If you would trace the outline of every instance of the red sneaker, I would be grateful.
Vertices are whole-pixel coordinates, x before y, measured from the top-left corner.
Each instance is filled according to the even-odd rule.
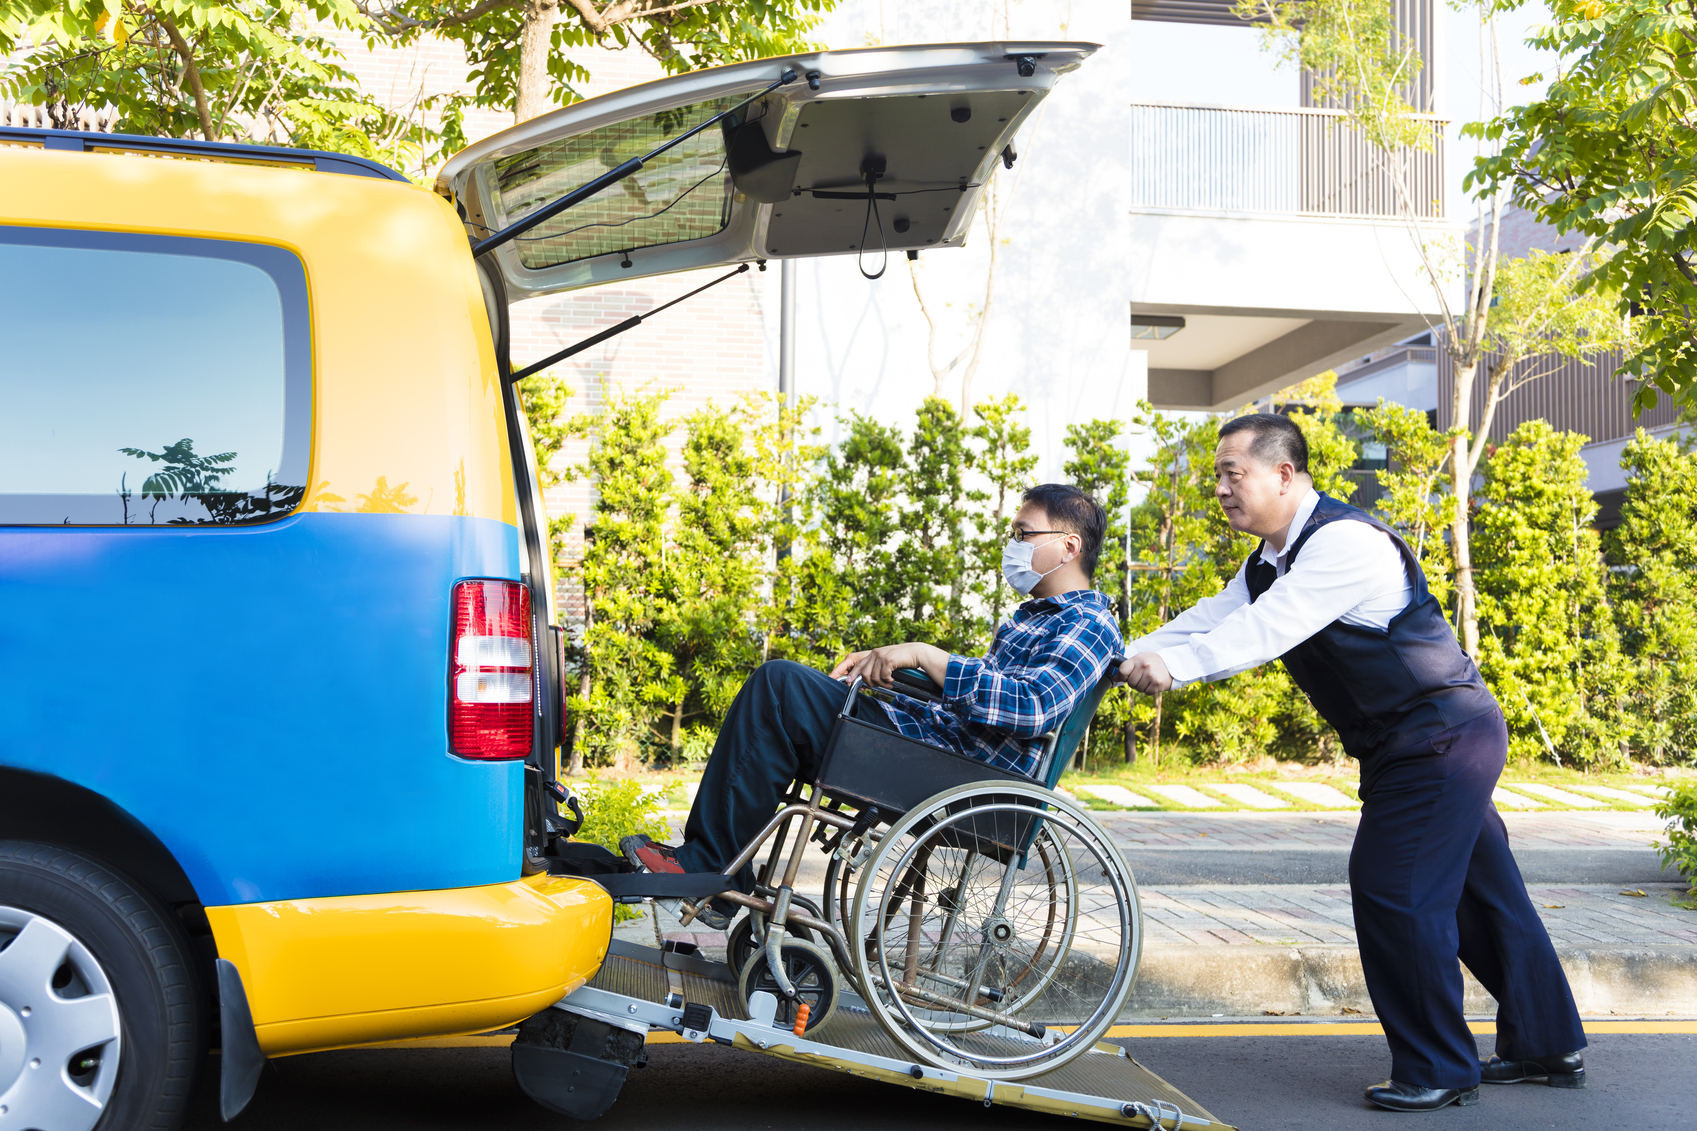
[[[673,847],[654,841],[646,835],[639,834],[621,838],[620,849],[625,858],[641,870],[652,873],[682,874],[686,871],[678,861]]]

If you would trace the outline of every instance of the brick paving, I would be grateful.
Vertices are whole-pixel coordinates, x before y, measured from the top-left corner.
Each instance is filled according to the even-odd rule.
[[[1140,891],[1147,945],[1272,945],[1277,946],[1356,945],[1349,890],[1302,885],[1165,887]],[[1644,897],[1624,895],[1619,885],[1532,885],[1527,889],[1557,947],[1587,948],[1697,945],[1697,913],[1674,907],[1670,898],[1683,892],[1681,886],[1670,884],[1631,889],[1645,891]]]
[[[1146,946],[1355,946],[1349,889],[1334,885],[1165,885],[1140,888]],[[1359,814],[1347,811],[1294,813],[1154,813],[1108,812],[1095,814],[1122,850],[1177,849],[1204,852],[1265,852],[1346,849],[1353,840]],[[1643,885],[1644,896],[1625,895],[1619,885],[1534,884],[1527,889],[1558,948],[1697,946],[1697,914],[1672,905],[1683,889],[1675,884]],[[1612,812],[1504,813],[1512,844],[1519,848],[1643,848],[1659,838],[1661,821],[1648,813]],[[687,939],[716,955],[723,952],[723,934],[680,930],[675,920],[661,912],[666,937]],[[646,920],[620,926],[618,936],[652,944],[654,926]]]

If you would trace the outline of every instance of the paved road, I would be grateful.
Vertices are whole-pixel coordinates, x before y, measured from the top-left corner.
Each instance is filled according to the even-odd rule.
[[[655,1046],[649,1068],[633,1076],[615,1106],[595,1126],[603,1131],[765,1131],[857,1131],[874,1126],[883,1131],[1005,1131],[1084,1126],[1074,1121],[929,1095],[715,1046]],[[578,1124],[530,1104],[511,1081],[506,1049],[356,1050],[272,1061],[252,1106],[231,1131],[470,1131],[480,1129],[565,1131]],[[1139,1059],[1227,1121],[1247,1131],[1382,1131],[1393,1116],[1364,1105],[1361,1088],[1388,1076],[1389,1060],[1382,1037],[1282,1036],[1272,1037],[1139,1038],[1127,1042]],[[1689,1107],[1697,1035],[1606,1035],[1594,1036],[1588,1062],[1594,1083],[1585,1091],[1560,1091],[1532,1084],[1485,1089],[1479,1106],[1436,1113],[1421,1124],[1450,1131],[1530,1131],[1556,1127],[1623,1127],[1651,1131],[1691,1126]],[[219,1131],[215,1082],[208,1081],[199,1099],[189,1131]]]

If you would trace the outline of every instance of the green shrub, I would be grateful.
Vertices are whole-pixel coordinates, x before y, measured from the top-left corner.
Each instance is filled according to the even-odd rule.
[[[1667,845],[1657,847],[1664,866],[1673,865],[1691,883],[1691,894],[1697,897],[1697,782],[1688,782],[1677,787],[1654,809],[1657,815],[1667,820]]]

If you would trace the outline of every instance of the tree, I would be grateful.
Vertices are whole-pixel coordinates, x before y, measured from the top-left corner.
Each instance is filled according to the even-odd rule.
[[[1528,759],[1544,754],[1588,765],[1619,762],[1618,711],[1613,699],[1621,672],[1617,638],[1607,597],[1599,535],[1592,525],[1597,505],[1585,483],[1587,467],[1579,452],[1587,437],[1553,430],[1543,419],[1523,423],[1486,461],[1476,524],[1480,585],[1480,620],[1485,629],[1481,666],[1510,724],[1510,754]]]
[[[1062,466],[1067,479],[1102,505],[1108,519],[1096,571],[1095,588],[1109,595],[1117,610],[1122,638],[1128,631],[1131,599],[1127,515],[1129,503],[1130,455],[1121,438],[1125,430],[1122,421],[1098,419],[1067,426],[1064,442],[1073,456]],[[1120,734],[1124,761],[1135,762],[1135,729],[1130,724],[1131,690],[1125,687],[1120,694],[1107,698],[1092,725],[1091,738],[1098,732]],[[1088,744],[1080,744],[1080,763],[1088,756]]]
[[[115,107],[118,131],[148,135],[260,141],[347,152],[405,167],[420,153],[426,137],[418,124],[388,111],[360,91],[353,76],[338,63],[339,53],[320,28],[360,28],[365,22],[351,0],[23,0],[0,0],[0,54],[12,57],[0,93],[23,103],[45,106],[56,127],[78,129],[82,111]]]
[[[1137,476],[1146,485],[1146,495],[1130,516],[1132,572],[1128,641],[1152,631],[1201,599],[1219,592],[1248,552],[1251,542],[1237,537],[1223,519],[1213,493],[1212,464],[1220,418],[1209,416],[1193,422],[1154,413],[1144,404],[1143,411],[1156,446],[1150,468]],[[1132,722],[1147,724],[1146,748],[1153,764],[1161,764],[1164,734],[1187,740],[1203,737],[1217,753],[1241,750],[1252,744],[1267,745],[1274,736],[1269,711],[1256,712],[1261,705],[1248,696],[1221,698],[1221,684],[1200,684],[1174,692],[1157,694],[1152,700],[1133,700]],[[1233,702],[1244,711],[1233,714]]]
[[[1640,429],[1623,453],[1621,465],[1629,475],[1619,526],[1605,535],[1611,582],[1611,596],[1625,664],[1631,673],[1621,717],[1629,749],[1644,761],[1657,764],[1690,764],[1697,760],[1697,591],[1691,580],[1697,573],[1697,456],[1666,440],[1654,440]]]
[[[1402,88],[1422,65],[1412,45],[1397,31],[1390,0],[1245,0],[1238,10],[1265,15],[1270,42],[1315,74],[1322,99],[1345,110],[1349,122],[1369,142],[1389,176],[1440,313],[1433,338],[1449,354],[1453,375],[1450,445],[1451,507],[1450,536],[1455,587],[1458,597],[1457,630],[1465,650],[1476,660],[1480,658],[1477,605],[1469,526],[1471,486],[1487,444],[1492,417],[1503,398],[1554,367],[1535,363],[1525,369],[1517,368],[1528,357],[1587,357],[1629,342],[1628,323],[1621,317],[1610,317],[1618,303],[1609,257],[1594,254],[1594,239],[1574,256],[1549,256],[1537,251],[1525,260],[1502,261],[1497,253],[1504,196],[1493,181],[1483,196],[1470,247],[1455,255],[1424,235],[1404,167],[1411,150],[1431,145],[1430,126],[1415,118]],[[1502,108],[1501,68],[1496,53],[1495,0],[1479,0],[1478,9],[1489,30],[1492,54],[1489,78],[1491,105]],[[1466,308],[1453,310],[1448,285],[1459,269],[1465,282]],[[1483,373],[1486,403],[1476,426],[1473,417],[1474,390]],[[1473,136],[1499,138],[1500,131],[1471,130]],[[1483,167],[1495,168],[1496,157],[1487,157]]]
[[[987,607],[990,631],[1000,624],[1011,592],[1005,583],[1000,569],[1001,554],[1024,491],[1033,485],[1038,456],[1030,450],[1031,429],[1020,421],[1025,409],[1017,395],[1010,393],[1001,398],[978,403],[972,411],[977,420],[969,435],[975,444],[971,465],[988,487],[984,501],[994,505],[978,513],[974,520],[978,538],[972,543],[969,570],[973,579],[972,589]]]
[[[550,370],[529,376],[521,385],[519,398],[530,434],[538,475],[538,487],[544,492],[572,477],[567,470],[554,467],[552,462],[570,438],[579,430],[579,426],[564,415],[572,393],[569,384]],[[575,514],[549,516],[547,536],[550,559],[558,558],[560,542],[575,521]]]
[[[655,628],[672,614],[666,570],[668,519],[677,497],[664,442],[671,428],[660,419],[666,393],[618,394],[612,396],[600,415],[579,417],[574,427],[593,441],[586,465],[573,473],[593,475],[598,495],[587,532],[581,569],[586,601],[591,613],[583,638],[591,675],[588,693],[572,697],[574,736],[570,773],[587,764],[632,763],[652,741],[651,719],[677,695],[674,658],[656,643]]]
[[[896,639],[927,641],[955,653],[975,652],[982,642],[984,624],[967,607],[969,539],[967,531],[968,506],[986,500],[985,492],[968,486],[965,479],[971,458],[964,421],[948,401],[929,396],[921,403],[901,470],[900,493],[905,502],[900,511],[899,528],[903,536],[898,556],[902,593],[903,622],[896,630]]]
[[[1442,535],[1450,524],[1451,505],[1448,500],[1446,466],[1453,452],[1447,437],[1433,429],[1426,413],[1380,400],[1378,407],[1361,412],[1357,417],[1386,448],[1389,467],[1375,474],[1385,493],[1377,503],[1378,516],[1401,535],[1421,562],[1429,589],[1442,606],[1449,607],[1451,594],[1451,561],[1448,544]]]
[[[654,628],[655,643],[673,658],[667,683],[670,761],[675,765],[682,761],[685,721],[693,717],[706,717],[716,727],[747,676],[760,663],[762,650],[756,623],[762,576],[763,510],[754,475],[755,459],[745,438],[744,423],[737,412],[709,405],[686,417],[682,461],[687,482],[679,497],[664,567],[666,595]]]
[[[1642,326],[1619,371],[1644,381],[1633,402],[1638,411],[1655,404],[1657,390],[1684,400],[1697,377],[1697,127],[1691,114],[1697,91],[1697,4],[1684,0],[1552,0],[1552,21],[1528,42],[1561,57],[1562,66],[1542,97],[1468,130],[1496,144],[1499,151],[1477,160],[1467,182],[1494,194],[1505,192],[1562,232],[1580,232],[1613,252],[1586,284],[1608,298],[1622,316],[1638,315]]]
[[[465,49],[475,90],[469,101],[478,107],[513,111],[518,123],[582,98],[577,87],[590,79],[590,72],[572,50],[591,47],[640,48],[672,74],[749,59],[792,54],[811,49],[804,37],[837,0],[354,0],[378,34],[404,44],[428,33],[461,43]],[[447,127],[452,132],[464,102],[449,106]]]

